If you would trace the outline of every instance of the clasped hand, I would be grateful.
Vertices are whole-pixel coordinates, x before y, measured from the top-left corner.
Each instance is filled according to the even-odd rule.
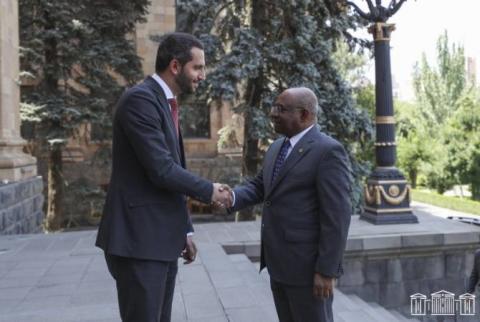
[[[233,192],[231,188],[227,185],[226,184],[214,183],[213,185],[212,204],[217,207],[222,208],[228,208],[232,207],[233,201]]]

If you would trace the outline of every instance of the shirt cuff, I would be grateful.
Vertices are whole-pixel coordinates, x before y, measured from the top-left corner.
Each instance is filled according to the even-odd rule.
[[[236,200],[235,193],[232,189],[232,200],[233,198],[231,207],[232,209],[235,205]]]

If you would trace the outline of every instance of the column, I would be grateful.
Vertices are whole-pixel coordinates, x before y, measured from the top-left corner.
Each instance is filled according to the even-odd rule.
[[[17,181],[36,176],[36,159],[30,155],[23,153],[23,147],[27,142],[20,137],[20,114],[19,105],[20,99],[19,78],[19,33],[18,10],[18,0],[2,0],[0,3],[0,182]]]

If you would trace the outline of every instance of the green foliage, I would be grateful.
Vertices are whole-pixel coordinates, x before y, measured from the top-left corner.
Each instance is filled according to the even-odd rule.
[[[435,192],[422,190],[412,189],[412,199],[416,201],[434,205],[440,207],[454,210],[467,213],[472,214],[480,215],[480,202],[454,197],[444,196]]]
[[[355,106],[352,96],[352,91],[335,64],[333,56],[338,40],[347,41],[353,49],[356,44],[365,45],[363,41],[353,37],[349,32],[358,26],[359,19],[341,8],[336,1],[318,0],[289,1],[283,0],[273,2],[261,0],[247,2],[243,1],[211,0],[196,1],[190,0],[181,0],[177,2],[179,11],[178,30],[192,32],[204,41],[209,74],[199,93],[198,99],[208,103],[208,99],[230,101],[236,113],[241,114],[245,118],[244,158],[247,165],[244,175],[252,176],[261,158],[259,147],[266,145],[275,135],[268,117],[269,110],[275,97],[287,87],[307,86],[316,93],[322,111],[319,120],[322,130],[340,140],[351,153],[353,169],[357,184],[355,190],[355,204],[359,206],[361,177],[368,172],[369,164],[357,160],[353,155],[359,141],[364,141],[371,137],[372,127],[367,114]]]
[[[455,44],[450,45],[448,41],[448,35],[446,31],[443,35],[438,38],[437,45],[437,67],[430,66],[424,53],[420,63],[417,63],[414,72],[414,87],[415,93],[422,115],[432,132],[435,133],[444,123],[454,112],[458,105],[457,102],[467,88],[465,68],[465,57],[463,47]]]
[[[473,199],[480,200],[480,102],[473,91],[464,95],[458,102],[458,107],[447,123],[443,140],[447,153],[446,171],[449,173],[451,180],[458,184],[471,184],[472,195]]]
[[[81,122],[99,123],[108,128],[111,124],[110,111],[113,104],[125,86],[119,85],[119,80],[132,84],[142,76],[140,61],[133,42],[125,36],[134,31],[135,23],[142,21],[148,0],[105,2],[90,0],[84,0],[73,3],[65,0],[52,1],[40,0],[19,0],[20,26],[21,68],[23,73],[34,86],[31,90],[22,89],[22,99],[24,103],[21,116],[24,121],[35,123],[38,135],[46,139],[68,138]]]
[[[21,112],[23,131],[31,131],[31,137],[37,145],[36,151],[48,151],[49,156],[36,155],[39,160],[48,158],[48,174],[41,173],[44,177],[48,177],[48,200],[46,224],[47,229],[52,230],[60,229],[65,223],[63,208],[65,180],[62,170],[62,146],[84,122],[99,126],[108,133],[111,128],[111,108],[126,85],[133,84],[142,77],[141,65],[133,40],[128,38],[134,30],[136,22],[142,22],[149,0],[127,0],[109,1],[83,0],[74,2],[65,0],[19,0],[19,8],[22,82],[21,101]]]
[[[433,188],[442,193],[457,184],[467,184],[471,186],[473,199],[480,199],[480,101],[475,88],[466,81],[465,58],[463,47],[448,42],[448,36],[446,32],[438,38],[436,67],[428,63],[424,54],[420,64],[417,64],[414,74],[414,85],[417,101],[416,109],[404,112],[404,121],[399,120],[399,158],[400,164],[407,173],[413,169],[417,172],[422,172],[421,178],[426,186]]]
[[[432,140],[428,135],[417,106],[406,102],[395,101],[395,108],[397,124],[396,128],[397,134],[397,146],[398,166],[408,177],[409,181],[413,187],[416,187],[418,175],[420,171],[425,163],[430,163],[434,158],[432,154]]]

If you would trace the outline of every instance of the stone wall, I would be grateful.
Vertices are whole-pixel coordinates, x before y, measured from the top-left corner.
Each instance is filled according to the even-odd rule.
[[[156,36],[175,31],[176,23],[176,9],[174,0],[152,0],[146,18],[147,22],[137,25],[135,37],[137,49],[137,53],[142,59],[142,66],[145,75],[153,74],[155,70],[155,62],[158,44],[150,39],[151,36]]]
[[[429,297],[434,292],[445,290],[460,295],[466,293],[466,282],[473,265],[473,254],[478,245],[479,233],[465,233],[461,234],[447,233],[414,234],[401,236],[389,236],[374,238],[349,238],[344,259],[344,274],[338,281],[338,286],[341,291],[348,294],[356,294],[364,300],[370,302],[375,302],[386,308],[399,310],[407,317],[410,313],[410,295],[420,293]]]
[[[42,207],[44,198],[42,193],[43,187],[43,183],[41,177],[37,177],[8,184],[0,185],[0,235],[35,233],[42,231],[42,224],[44,217]]]

